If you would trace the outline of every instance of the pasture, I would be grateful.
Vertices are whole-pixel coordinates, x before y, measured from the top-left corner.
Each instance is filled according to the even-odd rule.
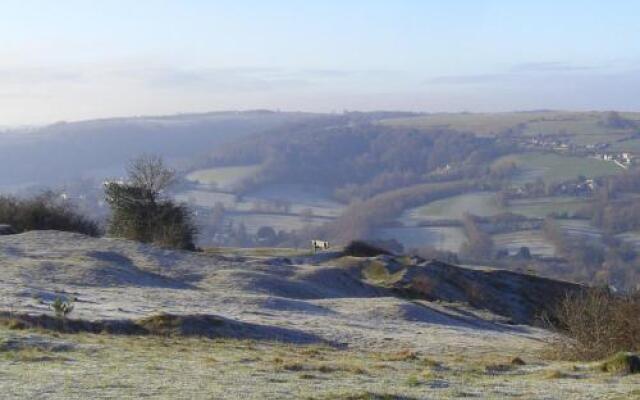
[[[526,230],[494,235],[492,237],[496,250],[507,250],[511,256],[512,255],[518,252],[521,247],[528,247],[532,255],[547,256],[553,256],[555,252],[555,247],[545,239],[541,231],[537,230]]]
[[[569,143],[584,144],[603,142],[612,142],[621,137],[635,132],[630,129],[614,129],[601,122],[606,116],[606,112],[577,112],[555,111],[531,111],[529,112],[478,113],[439,113],[413,117],[389,119],[380,122],[385,125],[423,129],[444,128],[473,133],[479,136],[492,137],[508,132],[519,132],[524,136],[547,135],[561,135],[568,138]],[[620,113],[621,117],[640,122],[640,113]]]
[[[443,113],[431,114],[423,116],[404,118],[390,119],[382,121],[383,124],[392,126],[428,129],[433,128],[449,128],[454,130],[473,133],[479,136],[495,136],[520,124],[524,124],[542,119],[557,119],[562,117],[568,113],[554,111],[550,112],[543,111],[541,112],[516,112],[494,113]]]
[[[550,214],[555,213],[561,214],[565,213],[571,215],[578,211],[590,203],[588,199],[565,196],[559,196],[557,197],[550,197],[527,199],[521,199],[511,200],[507,209],[509,212],[525,216],[529,218],[544,218]]]
[[[519,169],[513,179],[514,184],[522,184],[535,181],[541,179],[548,184],[561,182],[583,176],[590,178],[610,175],[618,173],[623,170],[612,162],[593,158],[564,156],[552,153],[548,153],[530,152],[530,153],[513,154],[499,158],[493,163],[503,162],[506,160],[513,161]]]

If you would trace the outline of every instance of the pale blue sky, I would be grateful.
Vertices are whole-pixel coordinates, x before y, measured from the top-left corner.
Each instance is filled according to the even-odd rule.
[[[640,1],[514,1],[451,0],[341,1],[180,1],[0,0],[0,125],[24,124],[112,116],[255,108],[319,111],[394,109],[425,111],[494,111],[541,108],[587,109],[640,109]]]

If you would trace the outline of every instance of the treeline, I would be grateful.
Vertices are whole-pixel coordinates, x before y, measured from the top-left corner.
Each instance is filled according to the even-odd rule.
[[[380,193],[423,182],[477,178],[489,173],[488,162],[508,151],[491,138],[479,138],[471,134],[442,129],[434,129],[427,131],[393,128],[377,124],[334,121],[335,125],[328,125],[324,119],[320,125],[307,124],[276,133],[259,134],[223,147],[213,153],[206,162],[207,166],[262,164],[262,168],[255,176],[244,183],[245,189],[268,183],[290,183],[322,185],[334,189],[337,198],[347,203],[356,198],[365,199]]]
[[[486,260],[490,260],[493,256],[493,252],[494,244],[491,235],[485,232],[480,226],[476,220],[472,215],[465,213],[462,218],[463,226],[467,239],[463,244],[460,250],[461,256],[477,261]]]
[[[594,225],[605,231],[606,233],[613,234],[640,229],[640,202],[637,201],[640,194],[640,171],[629,171],[622,174],[612,176],[602,179],[593,204],[584,210],[583,214],[591,219]]]

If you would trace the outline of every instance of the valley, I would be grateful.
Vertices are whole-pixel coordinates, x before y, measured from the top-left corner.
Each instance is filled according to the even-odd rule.
[[[567,269],[567,248],[545,228],[553,220],[564,238],[578,238],[578,244],[606,249],[597,243],[604,237],[615,237],[618,243],[638,248],[636,229],[604,233],[594,214],[604,187],[614,177],[634,176],[636,169],[634,151],[638,130],[629,126],[640,120],[640,114],[629,113],[540,111],[532,112],[481,114],[421,114],[410,116],[385,113],[359,113],[336,115],[261,112],[225,113],[85,122],[49,127],[29,137],[36,142],[75,140],[76,133],[89,128],[97,138],[110,127],[136,126],[141,135],[160,131],[169,147],[173,127],[191,131],[179,153],[174,146],[166,155],[179,172],[179,180],[169,195],[190,208],[199,231],[198,245],[205,248],[278,246],[306,249],[311,238],[321,238],[341,244],[350,239],[361,238],[380,242],[402,252],[445,252],[471,262],[479,256],[468,254],[470,239],[469,217],[492,244],[483,263],[497,263],[508,268],[525,268],[526,261],[513,258],[521,251],[531,255],[530,266],[544,275]],[[107,216],[98,179],[120,176],[117,166],[84,177],[66,178],[62,185],[51,185],[83,210],[103,221]],[[47,183],[24,182],[27,188],[16,189],[18,193],[34,193]],[[631,202],[639,193],[624,190],[614,196]],[[20,135],[11,134],[12,141],[0,145],[0,151],[11,151]],[[622,158],[621,154],[630,154],[627,166]],[[618,128],[619,120],[630,122]]]

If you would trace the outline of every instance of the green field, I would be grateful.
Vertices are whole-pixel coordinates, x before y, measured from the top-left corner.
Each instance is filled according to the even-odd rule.
[[[460,219],[465,213],[469,213],[480,216],[489,216],[499,214],[502,210],[496,200],[496,196],[494,192],[474,192],[460,195],[432,202],[420,207],[415,208],[405,213],[402,219],[409,220],[426,220]]]
[[[215,185],[222,189],[231,189],[236,184],[256,173],[260,167],[259,165],[253,165],[249,166],[220,167],[193,171],[186,176],[187,180],[201,184],[208,185]]]
[[[613,151],[623,151],[636,152],[634,153],[640,152],[640,139],[631,139],[633,140],[628,140],[615,143],[611,145],[610,150]]]
[[[543,218],[552,213],[563,213],[572,214],[589,204],[589,200],[575,197],[561,196],[563,197],[549,197],[530,199],[511,200],[507,211],[531,218]]]
[[[634,131],[627,129],[613,129],[601,123],[604,113],[584,113],[569,115],[562,118],[538,120],[528,123],[524,132],[529,135],[544,134],[557,134],[582,136],[601,135],[616,135],[627,134]],[[637,114],[632,114],[629,119],[636,119],[640,118]]]
[[[546,118],[560,118],[567,113],[559,112],[508,112],[504,113],[444,113],[432,114],[424,116],[383,120],[382,124],[393,126],[422,128],[425,129],[431,128],[444,127],[460,131],[471,132],[481,136],[494,136],[519,124]]]
[[[505,156],[498,159],[493,163],[503,162],[506,160],[513,161],[520,170],[514,178],[514,183],[521,184],[529,182],[533,182],[540,178],[546,183],[557,183],[576,178],[580,175],[591,178],[615,174],[623,170],[612,162],[586,157],[578,157],[564,156],[552,153],[541,153],[533,152]]]

